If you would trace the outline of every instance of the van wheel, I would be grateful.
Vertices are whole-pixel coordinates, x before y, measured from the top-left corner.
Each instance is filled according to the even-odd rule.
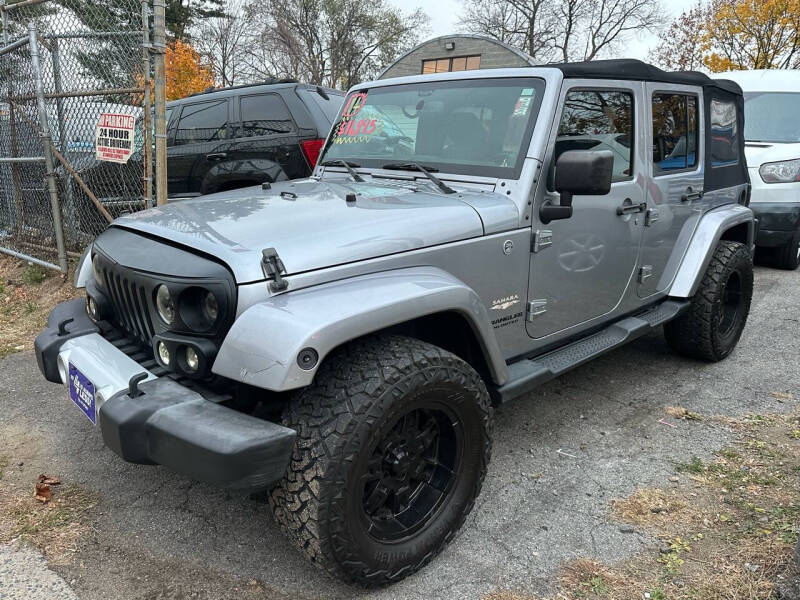
[[[752,256],[747,247],[741,243],[723,240],[719,243],[705,274],[699,288],[692,299],[689,312],[664,325],[665,337],[671,348],[682,355],[714,362],[721,360],[728,356],[737,344],[747,320],[753,291],[753,277]]]
[[[800,231],[796,231],[791,239],[787,244],[777,249],[776,266],[781,269],[794,270],[800,266]]]
[[[473,506],[482,485],[490,455],[491,406],[488,392],[479,375],[465,361],[435,346],[411,338],[382,336],[366,338],[343,347],[323,363],[313,385],[300,391],[284,410],[283,423],[299,433],[286,476],[270,493],[270,505],[279,524],[313,562],[342,579],[371,587],[401,580],[427,563],[453,538]]]

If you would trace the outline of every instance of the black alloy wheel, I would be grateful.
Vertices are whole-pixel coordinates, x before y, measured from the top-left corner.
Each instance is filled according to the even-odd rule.
[[[313,384],[299,392],[286,408],[282,422],[298,432],[289,468],[283,480],[270,493],[270,503],[277,522],[311,561],[339,578],[369,587],[396,582],[426,565],[453,538],[473,506],[482,485],[491,451],[491,403],[483,380],[471,366],[450,352],[416,339],[398,336],[371,336],[344,346],[323,360]]]

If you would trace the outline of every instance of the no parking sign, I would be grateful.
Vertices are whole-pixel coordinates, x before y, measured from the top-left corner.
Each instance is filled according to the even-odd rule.
[[[134,132],[136,116],[131,115],[112,113],[104,113],[100,115],[96,128],[95,142],[96,160],[120,163],[126,163],[133,152],[134,144]]]

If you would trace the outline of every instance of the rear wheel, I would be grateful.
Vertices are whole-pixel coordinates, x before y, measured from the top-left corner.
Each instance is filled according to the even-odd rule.
[[[719,243],[705,274],[699,288],[692,299],[689,311],[664,326],[666,340],[675,351],[686,356],[715,362],[726,358],[737,344],[747,320],[752,296],[753,284],[752,256],[747,247],[741,243],[723,240]]]
[[[782,269],[791,270],[797,269],[800,264],[800,231],[796,231],[788,243],[777,249],[776,266]]]
[[[488,393],[479,375],[461,359],[435,346],[408,337],[371,337],[344,347],[325,361],[312,386],[301,391],[285,410],[283,423],[299,432],[286,478],[271,492],[270,501],[276,520],[312,561],[341,578],[367,586],[396,582],[425,565],[452,539],[474,504],[483,480],[490,453],[491,408]]]

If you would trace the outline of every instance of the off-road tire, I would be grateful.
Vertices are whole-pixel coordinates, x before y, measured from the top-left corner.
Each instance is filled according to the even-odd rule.
[[[286,475],[270,492],[270,505],[277,522],[310,560],[335,576],[368,587],[396,582],[426,565],[455,535],[473,506],[482,486],[491,452],[492,410],[489,395],[481,378],[466,362],[441,348],[410,338],[398,336],[375,336],[356,341],[334,352],[321,366],[313,385],[300,391],[286,407],[281,422],[299,433]],[[365,507],[364,466],[379,453],[386,430],[395,431],[398,420],[425,402],[440,403],[457,423],[451,424],[462,432],[457,475],[452,476],[450,488],[423,527],[408,537],[388,542],[376,538],[364,521],[370,519]]]
[[[741,243],[724,240],[719,243],[698,289],[693,297],[688,312],[664,325],[665,338],[673,350],[682,355],[712,362],[720,361],[730,354],[738,342],[747,320],[753,291],[753,276],[752,257],[748,248]],[[733,304],[727,303],[731,295],[735,295],[737,302]],[[726,312],[726,307],[735,306],[735,313]],[[727,318],[733,319],[729,324]]]
[[[800,264],[800,231],[796,231],[788,243],[776,249],[776,266],[781,269],[790,270],[796,270]]]

